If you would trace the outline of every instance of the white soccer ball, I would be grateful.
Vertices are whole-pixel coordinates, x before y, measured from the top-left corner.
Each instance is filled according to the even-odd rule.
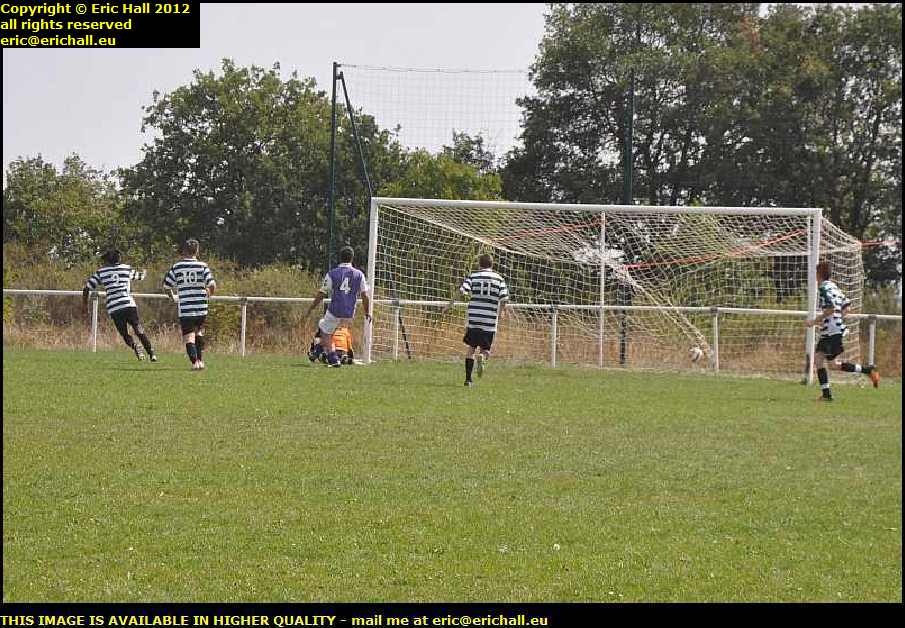
[[[692,363],[696,363],[700,360],[703,355],[703,351],[699,347],[695,346],[689,349],[689,353]]]

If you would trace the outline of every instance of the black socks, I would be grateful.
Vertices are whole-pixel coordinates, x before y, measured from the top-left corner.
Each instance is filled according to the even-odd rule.
[[[832,397],[829,381],[827,369],[825,368],[818,368],[817,371],[818,380],[821,386],[822,394],[824,398],[831,399]]]
[[[475,362],[474,358],[466,358],[465,361],[466,381],[472,381],[472,374]]]
[[[859,364],[853,363],[845,362],[841,364],[841,370],[848,372],[862,373],[865,375],[869,375],[873,371],[875,367],[871,366],[863,366]]]

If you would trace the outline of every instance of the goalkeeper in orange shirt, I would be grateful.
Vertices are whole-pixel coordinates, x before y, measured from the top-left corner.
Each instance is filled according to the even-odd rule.
[[[353,364],[354,354],[352,344],[352,336],[348,327],[338,327],[333,334],[333,341],[340,363],[344,365],[349,365]],[[322,343],[322,332],[318,327],[314,338],[309,349],[308,356],[310,361],[314,362],[319,360],[326,364],[327,362],[327,355],[323,348],[326,343]]]

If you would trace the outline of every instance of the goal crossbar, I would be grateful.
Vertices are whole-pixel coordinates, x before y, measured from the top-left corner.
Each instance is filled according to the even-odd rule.
[[[709,206],[705,207],[683,206],[619,205],[534,203],[499,201],[467,201],[443,199],[422,199],[387,197],[374,197],[371,202],[392,207],[425,207],[469,209],[508,209],[595,212],[629,212],[641,214],[710,214],[750,216],[755,215],[794,216],[816,216],[822,213],[821,208],[735,207]]]

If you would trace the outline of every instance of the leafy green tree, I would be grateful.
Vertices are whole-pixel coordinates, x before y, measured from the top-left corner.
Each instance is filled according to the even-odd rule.
[[[901,5],[842,6],[820,5],[816,7],[775,4],[741,45],[749,50],[745,71],[723,80],[744,106],[732,123],[707,136],[708,146],[720,147],[708,162],[713,198],[743,204],[768,204],[823,207],[827,218],[860,240],[900,232],[901,118]],[[868,278],[880,283],[896,272],[896,255],[866,255]]]
[[[278,64],[269,70],[237,67],[232,61],[223,60],[221,73],[195,71],[193,82],[164,95],[155,91],[153,103],[145,108],[144,129],[153,129],[157,136],[145,149],[142,162],[122,172],[127,212],[144,223],[143,240],[170,244],[189,236],[197,237],[208,250],[249,266],[285,260],[311,267],[322,267],[325,259],[329,184],[330,103],[325,92],[316,90],[314,79],[300,79],[295,72],[287,81],[281,78]],[[365,242],[367,192],[360,178],[356,151],[347,117],[341,117],[337,137],[337,227],[345,242]],[[372,180],[379,184],[397,173],[401,150],[388,131],[379,129],[370,116],[358,115],[358,131],[369,159]]]
[[[626,110],[630,88],[634,84],[635,104],[633,155],[635,176],[632,184],[638,201],[654,204],[676,204],[697,199],[703,146],[700,140],[716,87],[714,79],[736,60],[722,54],[724,43],[744,20],[756,14],[757,4],[638,4],[589,3],[551,5],[539,55],[530,72],[538,95],[521,101],[525,114],[522,145],[510,154],[503,176],[505,196],[527,200],[578,202],[617,202],[622,200],[623,179],[622,158],[626,132]]]
[[[618,202],[622,197],[627,95],[634,84],[633,192],[636,202],[655,204],[693,204],[817,206],[826,208],[828,218],[858,238],[899,233],[901,221],[901,4],[855,6],[771,4],[763,18],[758,3],[639,4],[588,3],[551,5],[540,51],[531,73],[538,94],[521,102],[525,112],[521,145],[509,154],[502,175],[504,196],[524,200],[579,202]],[[869,276],[879,280],[901,270],[900,248],[883,250],[868,258]]]
[[[9,164],[3,194],[3,242],[17,242],[27,247],[36,254],[49,254],[67,263],[72,263],[92,257],[103,247],[116,244],[127,235],[128,227],[123,223],[121,209],[115,184],[110,176],[89,166],[75,153],[65,159],[62,171],[39,156],[32,158],[19,158]]]
[[[466,133],[453,131],[452,145],[443,146],[441,154],[450,158],[459,163],[470,165],[476,169],[479,174],[488,174],[496,172],[498,168],[497,160],[493,153],[484,147],[484,139],[480,134],[473,137]]]
[[[499,175],[492,173],[484,174],[467,160],[462,160],[462,155],[455,156],[452,150],[433,155],[424,150],[417,150],[405,154],[402,159],[402,172],[398,179],[386,182],[380,190],[380,196],[419,198],[489,200],[500,199],[502,190]]]

